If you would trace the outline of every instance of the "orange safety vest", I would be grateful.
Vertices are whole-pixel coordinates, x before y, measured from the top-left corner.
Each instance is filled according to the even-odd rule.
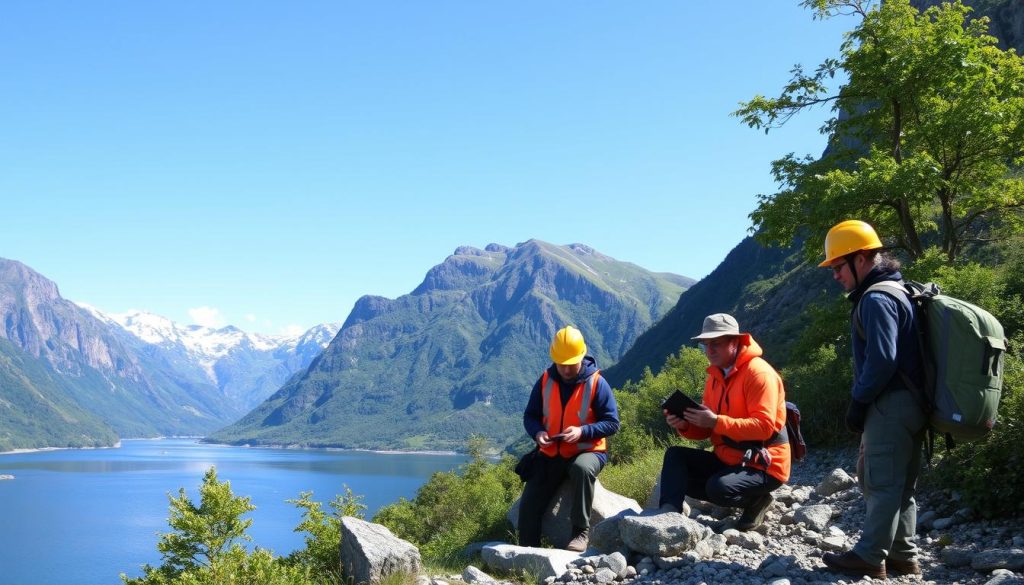
[[[589,424],[596,422],[591,404],[596,394],[599,377],[599,370],[583,381],[577,384],[563,410],[558,384],[545,369],[541,380],[542,390],[543,416],[542,422],[549,436],[560,434],[565,427]],[[601,451],[607,450],[605,437],[600,439],[587,441],[582,440],[574,444],[559,440],[540,448],[541,453],[549,457],[571,458],[582,452]]]

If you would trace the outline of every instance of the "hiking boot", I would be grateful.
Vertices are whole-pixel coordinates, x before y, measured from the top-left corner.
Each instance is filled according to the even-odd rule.
[[[736,525],[736,529],[742,531],[748,531],[759,527],[763,522],[765,516],[773,501],[773,497],[770,493],[758,497],[748,506],[744,509]]]
[[[902,560],[890,558],[885,561],[885,566],[887,573],[894,576],[909,575],[920,575],[922,572],[920,566],[916,560]]]
[[[849,551],[842,554],[826,553],[822,556],[822,560],[830,571],[852,576],[859,577],[867,576],[873,578],[886,578],[886,569],[884,565],[873,565],[865,561],[852,551]]]
[[[584,552],[587,548],[589,544],[589,529],[583,529],[574,531],[574,536],[570,542],[566,546],[566,550],[577,552]]]

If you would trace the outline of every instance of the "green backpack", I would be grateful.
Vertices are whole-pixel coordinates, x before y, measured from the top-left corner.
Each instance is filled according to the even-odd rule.
[[[995,425],[1003,380],[1003,357],[1007,346],[1003,328],[996,318],[983,309],[961,300],[941,294],[939,287],[933,283],[882,281],[869,286],[865,292],[879,291],[897,298],[899,294],[909,299],[914,308],[925,373],[924,388],[919,388],[901,371],[904,381],[919,394],[922,407],[929,416],[931,429],[936,433],[945,435],[947,448],[951,448],[955,441],[971,441],[985,437]],[[864,337],[858,306],[855,312],[855,326],[859,334]]]

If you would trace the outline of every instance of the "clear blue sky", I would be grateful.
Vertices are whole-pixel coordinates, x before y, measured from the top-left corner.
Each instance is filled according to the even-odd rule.
[[[791,151],[818,155],[826,142],[817,130],[828,111],[806,115],[766,137],[728,114],[757,93],[776,95],[796,62],[811,67],[837,53],[843,31],[857,24],[850,17],[818,22],[794,0],[743,2],[503,1],[93,2],[9,1],[0,6],[0,195],[3,203],[0,256],[21,261],[57,282],[64,296],[112,312],[145,309],[187,324],[194,320],[270,333],[344,319],[363,293],[395,297],[409,292],[459,245],[515,244],[533,238],[560,244],[582,242],[618,259],[697,278],[707,275],[746,234],[757,193],[774,192],[769,162]]]

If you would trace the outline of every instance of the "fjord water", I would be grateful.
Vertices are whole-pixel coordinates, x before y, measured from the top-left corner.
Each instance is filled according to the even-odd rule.
[[[347,485],[355,494],[364,496],[367,519],[381,507],[402,497],[411,498],[433,472],[451,470],[465,461],[465,456],[425,454],[247,448],[200,444],[187,438],[152,440],[126,440],[116,449],[49,451],[0,455],[0,474],[14,475],[16,479],[0,481],[0,582],[10,585],[51,583],[93,585],[119,582],[119,572],[138,577],[142,563],[160,564],[156,533],[168,532],[168,494],[176,495],[181,487],[198,504],[198,489],[209,466],[216,466],[219,481],[229,480],[235,496],[249,496],[257,509],[247,516],[254,521],[247,533],[253,537],[252,543],[282,556],[303,546],[303,533],[292,532],[301,519],[301,511],[284,500],[297,499],[301,491],[314,491],[314,500],[327,503]]]

